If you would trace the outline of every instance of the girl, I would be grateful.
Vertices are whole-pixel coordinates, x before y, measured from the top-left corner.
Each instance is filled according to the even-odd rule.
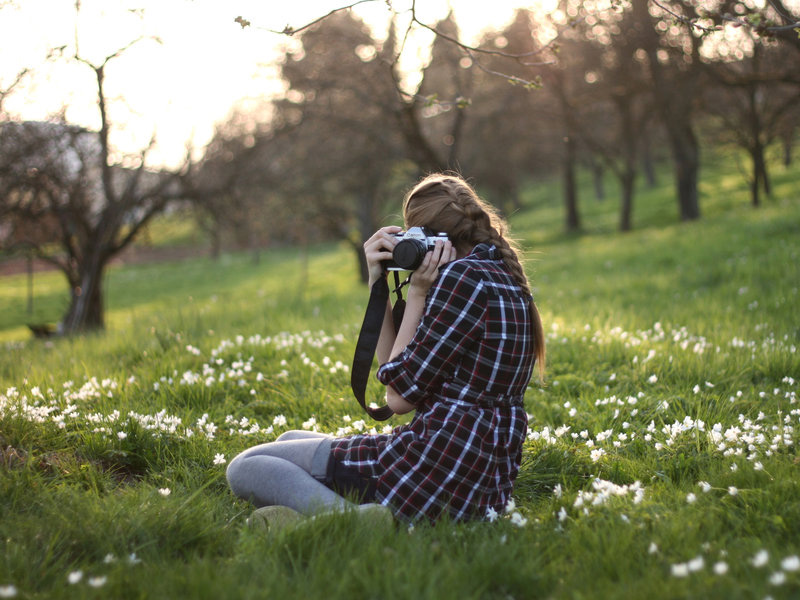
[[[386,402],[396,415],[416,411],[412,420],[387,434],[336,438],[303,431],[286,432],[275,442],[251,448],[235,458],[228,467],[228,479],[234,493],[260,506],[285,505],[306,515],[316,510],[340,510],[352,505],[344,496],[353,497],[360,510],[372,511],[387,506],[395,518],[408,523],[423,519],[433,522],[445,515],[456,521],[485,516],[506,507],[519,466],[528,422],[522,401],[536,361],[543,377],[545,352],[542,325],[515,248],[505,236],[506,227],[503,221],[460,176],[437,174],[426,177],[407,194],[402,208],[406,227],[421,226],[447,234],[447,242],[438,242],[411,278],[403,320],[396,334],[388,301],[377,350],[380,367],[376,376],[386,387]],[[390,259],[400,227],[383,227],[364,243],[371,285],[385,275],[381,262]]]

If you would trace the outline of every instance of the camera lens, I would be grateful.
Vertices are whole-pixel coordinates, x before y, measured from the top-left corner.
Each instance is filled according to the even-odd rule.
[[[427,247],[424,242],[416,239],[403,239],[395,247],[393,251],[393,259],[397,266],[405,270],[413,271],[420,266],[427,252]]]

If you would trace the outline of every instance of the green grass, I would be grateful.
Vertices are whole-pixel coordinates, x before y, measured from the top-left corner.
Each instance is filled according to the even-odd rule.
[[[581,188],[586,230],[583,235],[563,237],[557,185],[533,181],[511,225],[527,250],[528,266],[548,336],[547,384],[532,384],[526,398],[531,428],[515,493],[521,527],[505,515],[493,523],[449,524],[396,531],[373,531],[348,514],[266,536],[244,526],[250,507],[229,493],[219,461],[292,428],[314,427],[330,433],[373,427],[349,393],[349,363],[366,298],[351,252],[336,243],[313,248],[306,259],[299,250],[270,251],[256,266],[246,254],[110,269],[106,279],[108,331],[80,338],[46,341],[27,339],[24,276],[4,277],[0,302],[0,452],[0,594],[12,584],[21,598],[252,598],[709,598],[798,597],[800,574],[787,559],[800,554],[800,483],[797,446],[800,326],[800,171],[775,167],[775,197],[753,211],[734,161],[717,156],[704,170],[702,221],[679,224],[666,171],[655,189],[640,191],[635,210],[635,232],[615,233],[617,201],[609,184],[609,197],[600,204]],[[57,273],[36,273],[35,319],[54,322],[64,308],[65,288]],[[83,575],[76,584],[67,579],[78,570]],[[752,559],[766,550],[765,565]]]

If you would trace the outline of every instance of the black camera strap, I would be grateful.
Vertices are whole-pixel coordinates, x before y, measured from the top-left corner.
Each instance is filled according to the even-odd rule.
[[[365,398],[366,389],[386,310],[386,303],[389,298],[389,288],[385,277],[380,277],[372,286],[364,318],[356,345],[351,373],[351,387],[356,398],[367,413],[375,420],[382,421],[389,419],[395,413],[386,405],[376,408],[372,408],[366,405]],[[406,282],[400,285],[398,272],[394,270],[396,300],[392,310],[393,324],[396,332],[402,320],[405,305],[401,289]]]

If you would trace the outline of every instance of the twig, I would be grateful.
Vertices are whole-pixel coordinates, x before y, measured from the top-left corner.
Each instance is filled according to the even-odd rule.
[[[378,1],[376,0],[357,0],[357,1],[345,6],[338,8],[332,10],[326,14],[298,28],[294,28],[287,24],[285,28],[281,31],[266,28],[266,30],[275,33],[288,35],[290,36],[309,28],[336,13],[353,8],[361,4]],[[234,21],[240,24],[243,28],[251,24],[250,22],[238,16]]]

